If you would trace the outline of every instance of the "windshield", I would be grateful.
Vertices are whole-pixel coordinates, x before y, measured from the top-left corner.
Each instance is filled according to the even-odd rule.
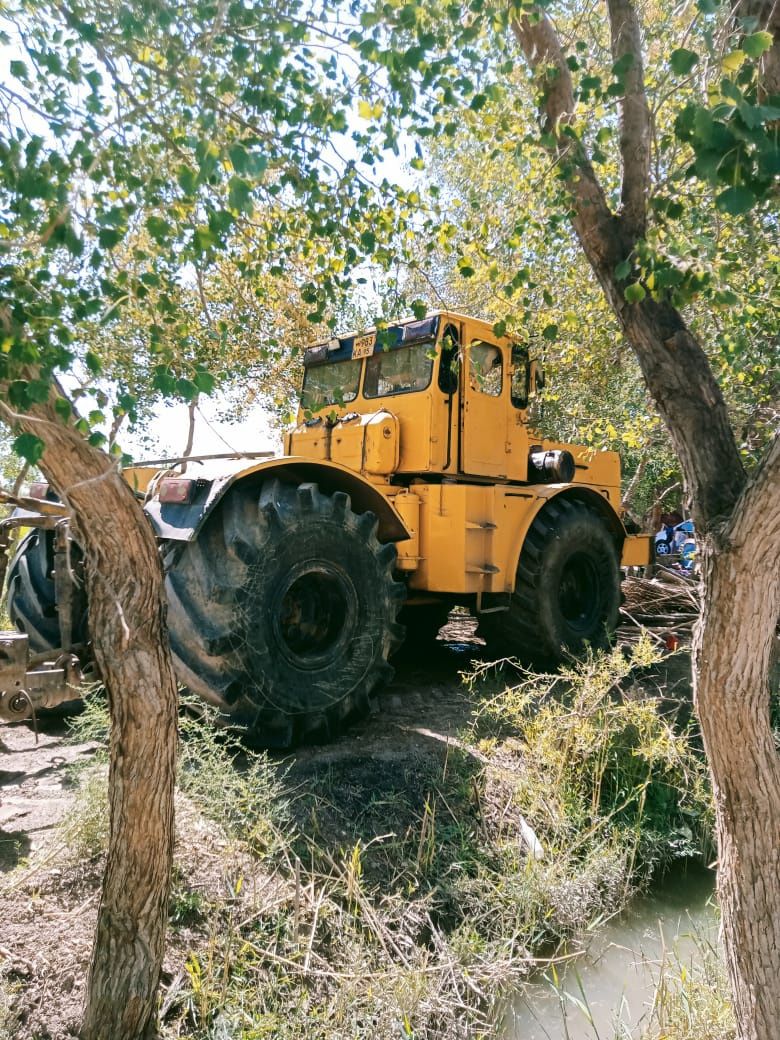
[[[430,385],[433,367],[433,344],[429,342],[375,354],[367,360],[363,391],[366,398],[372,398],[413,392],[425,389]]]
[[[313,365],[305,369],[301,399],[301,407],[308,411],[316,411],[328,405],[349,403],[357,397],[361,360],[352,360],[327,364]]]

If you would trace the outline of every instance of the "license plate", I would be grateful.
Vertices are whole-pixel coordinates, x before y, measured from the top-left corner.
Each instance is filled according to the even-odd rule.
[[[373,333],[358,337],[357,336],[354,342],[352,355],[353,359],[358,359],[368,357],[373,354],[376,340],[376,334]]]

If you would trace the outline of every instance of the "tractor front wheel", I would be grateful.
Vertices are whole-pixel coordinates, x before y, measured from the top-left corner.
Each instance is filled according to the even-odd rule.
[[[300,741],[328,739],[347,721],[367,712],[372,691],[393,675],[387,659],[403,635],[395,619],[404,597],[404,587],[392,578],[396,547],[377,541],[377,518],[371,513],[355,514],[346,493],[322,494],[315,484],[289,485],[274,479],[258,487],[232,489],[192,543],[171,546],[166,562],[171,644],[179,679],[195,693],[216,706],[260,746],[285,747]]]
[[[485,635],[488,647],[541,666],[554,666],[588,646],[601,647],[607,646],[617,623],[620,599],[620,577],[617,545],[602,519],[583,502],[561,498],[547,504],[533,522],[524,543],[517,568],[515,588],[508,611],[481,615],[480,632]]]

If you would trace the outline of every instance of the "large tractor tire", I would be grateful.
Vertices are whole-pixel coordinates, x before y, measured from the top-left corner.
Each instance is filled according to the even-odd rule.
[[[20,542],[9,564],[7,574],[7,608],[11,622],[18,631],[27,634],[31,653],[41,653],[59,648],[61,644],[59,620],[56,604],[54,573],[54,532],[38,528],[30,531]],[[78,698],[63,702],[53,708],[39,709],[40,715],[57,717],[79,713],[84,703]],[[73,633],[73,643],[84,643],[88,641],[86,613]],[[80,574],[82,570],[82,557],[78,547],[71,542],[71,567]]]
[[[59,621],[56,604],[54,573],[54,532],[38,528],[30,531],[19,544],[9,564],[7,575],[7,602],[10,619],[17,630],[28,635],[30,650],[36,654],[61,646]],[[72,636],[75,643],[87,642],[86,615]],[[81,572],[81,553],[77,546],[71,544],[71,565],[76,572]]]
[[[516,575],[516,582],[509,611],[486,614],[480,617],[480,633],[485,635],[488,647],[540,666],[554,666],[584,650],[587,645],[595,648],[607,646],[617,623],[620,600],[618,547],[602,519],[583,502],[563,498],[554,500],[544,507],[532,524],[522,548]]]
[[[377,519],[372,513],[355,514],[346,493],[322,494],[314,483],[294,486],[273,479],[259,487],[235,488],[229,493],[192,543],[172,545],[166,558],[169,630],[178,677],[189,689],[216,706],[258,746],[285,747],[297,742],[328,739],[346,722],[367,712],[372,691],[393,675],[387,659],[404,633],[395,620],[406,590],[391,576],[396,558],[395,546],[377,541]]]

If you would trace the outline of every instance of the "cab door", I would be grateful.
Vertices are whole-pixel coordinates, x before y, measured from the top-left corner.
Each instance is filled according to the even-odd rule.
[[[465,346],[462,394],[461,471],[469,475],[501,478],[508,475],[508,447],[506,434],[508,389],[506,349],[483,339],[472,338]]]

